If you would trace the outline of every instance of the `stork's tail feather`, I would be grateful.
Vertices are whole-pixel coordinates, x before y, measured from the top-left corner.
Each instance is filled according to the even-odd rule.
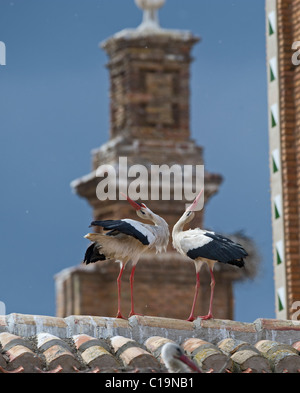
[[[101,260],[106,260],[106,256],[103,254],[99,253],[99,249],[96,244],[97,243],[92,243],[87,249],[85,253],[84,259],[83,261],[85,264],[94,263]]]
[[[93,242],[95,242],[100,239],[102,235],[98,233],[87,233],[84,237],[84,238],[88,239]]]
[[[238,267],[240,268],[244,267],[245,263],[242,257],[241,259],[237,260],[228,261],[227,263]]]

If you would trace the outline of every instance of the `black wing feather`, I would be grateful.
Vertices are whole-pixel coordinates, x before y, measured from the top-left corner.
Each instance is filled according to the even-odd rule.
[[[83,261],[85,264],[94,263],[101,260],[106,260],[106,258],[104,254],[99,253],[99,249],[96,244],[97,243],[93,243],[91,244],[90,244],[85,253],[84,259]]]
[[[213,240],[200,247],[189,250],[187,254],[191,259],[204,258],[234,265],[240,267],[244,267],[244,262],[243,258],[248,255],[242,246],[223,236],[213,233],[206,232],[204,235],[213,239]]]
[[[125,221],[121,220],[104,220],[100,221],[93,221],[90,226],[100,226],[104,228],[106,230],[111,230],[105,235],[112,236],[116,235],[116,231],[133,237],[137,239],[144,245],[149,245],[150,243],[147,237],[135,228],[129,223]]]

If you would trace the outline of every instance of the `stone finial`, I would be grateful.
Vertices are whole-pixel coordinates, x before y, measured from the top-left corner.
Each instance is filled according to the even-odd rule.
[[[136,5],[144,11],[143,18],[142,22],[138,28],[140,30],[155,30],[160,29],[157,10],[162,7],[165,3],[166,0],[135,0]]]

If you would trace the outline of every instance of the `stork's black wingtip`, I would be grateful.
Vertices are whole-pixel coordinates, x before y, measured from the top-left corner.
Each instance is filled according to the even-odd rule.
[[[101,226],[102,222],[101,224],[101,221],[93,221],[91,222],[89,227],[96,226]]]

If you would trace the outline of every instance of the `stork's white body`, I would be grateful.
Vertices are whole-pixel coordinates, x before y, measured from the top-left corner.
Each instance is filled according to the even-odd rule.
[[[187,256],[193,260],[195,264],[196,274],[196,285],[193,303],[190,315],[188,321],[194,321],[194,310],[200,285],[200,281],[199,274],[201,266],[204,262],[208,264],[211,277],[211,294],[208,314],[199,318],[208,319],[213,318],[212,311],[212,307],[215,281],[213,271],[214,266],[216,262],[234,265],[240,267],[244,266],[243,258],[248,255],[241,245],[234,242],[227,238],[212,231],[203,230],[199,228],[191,229],[184,231],[184,226],[194,218],[194,212],[203,190],[198,195],[192,205],[186,210],[182,216],[174,226],[172,233],[173,242],[173,246],[180,254]]]
[[[169,240],[169,232],[167,223],[160,217],[156,215],[155,219],[157,223],[154,225],[146,224],[130,219],[119,220],[130,225],[133,227],[148,239],[149,244],[144,244],[138,239],[132,236],[120,232],[113,236],[108,236],[104,233],[90,233],[85,236],[88,239],[99,244],[99,252],[105,255],[107,259],[113,259],[118,262],[125,264],[130,260],[134,266],[138,261],[140,255],[147,250],[155,249],[157,253],[160,252],[165,251]]]
[[[129,316],[134,315],[133,288],[134,273],[136,265],[142,253],[148,250],[154,249],[158,252],[165,251],[169,241],[169,232],[168,225],[163,218],[155,214],[143,204],[140,205],[132,201],[127,197],[128,200],[136,210],[139,217],[152,221],[154,225],[148,224],[130,219],[115,220],[93,221],[91,225],[99,226],[106,230],[110,231],[106,233],[88,233],[85,237],[93,242],[87,250],[85,257],[85,263],[95,262],[99,260],[106,260],[111,259],[120,262],[120,273],[117,280],[118,286],[118,310],[117,317],[123,318],[120,310],[121,278],[124,269],[128,261],[132,261],[132,269],[130,277],[131,291],[131,310]]]
[[[204,246],[214,240],[206,236],[205,237],[205,233],[210,233],[214,234],[214,232],[208,231],[203,230],[199,228],[191,229],[184,231],[174,227],[172,234],[173,242],[173,247],[180,253],[185,256],[192,250]],[[204,257],[199,257],[194,260],[196,272],[199,272],[203,263],[206,262],[211,269],[214,265],[217,260],[212,260]]]

